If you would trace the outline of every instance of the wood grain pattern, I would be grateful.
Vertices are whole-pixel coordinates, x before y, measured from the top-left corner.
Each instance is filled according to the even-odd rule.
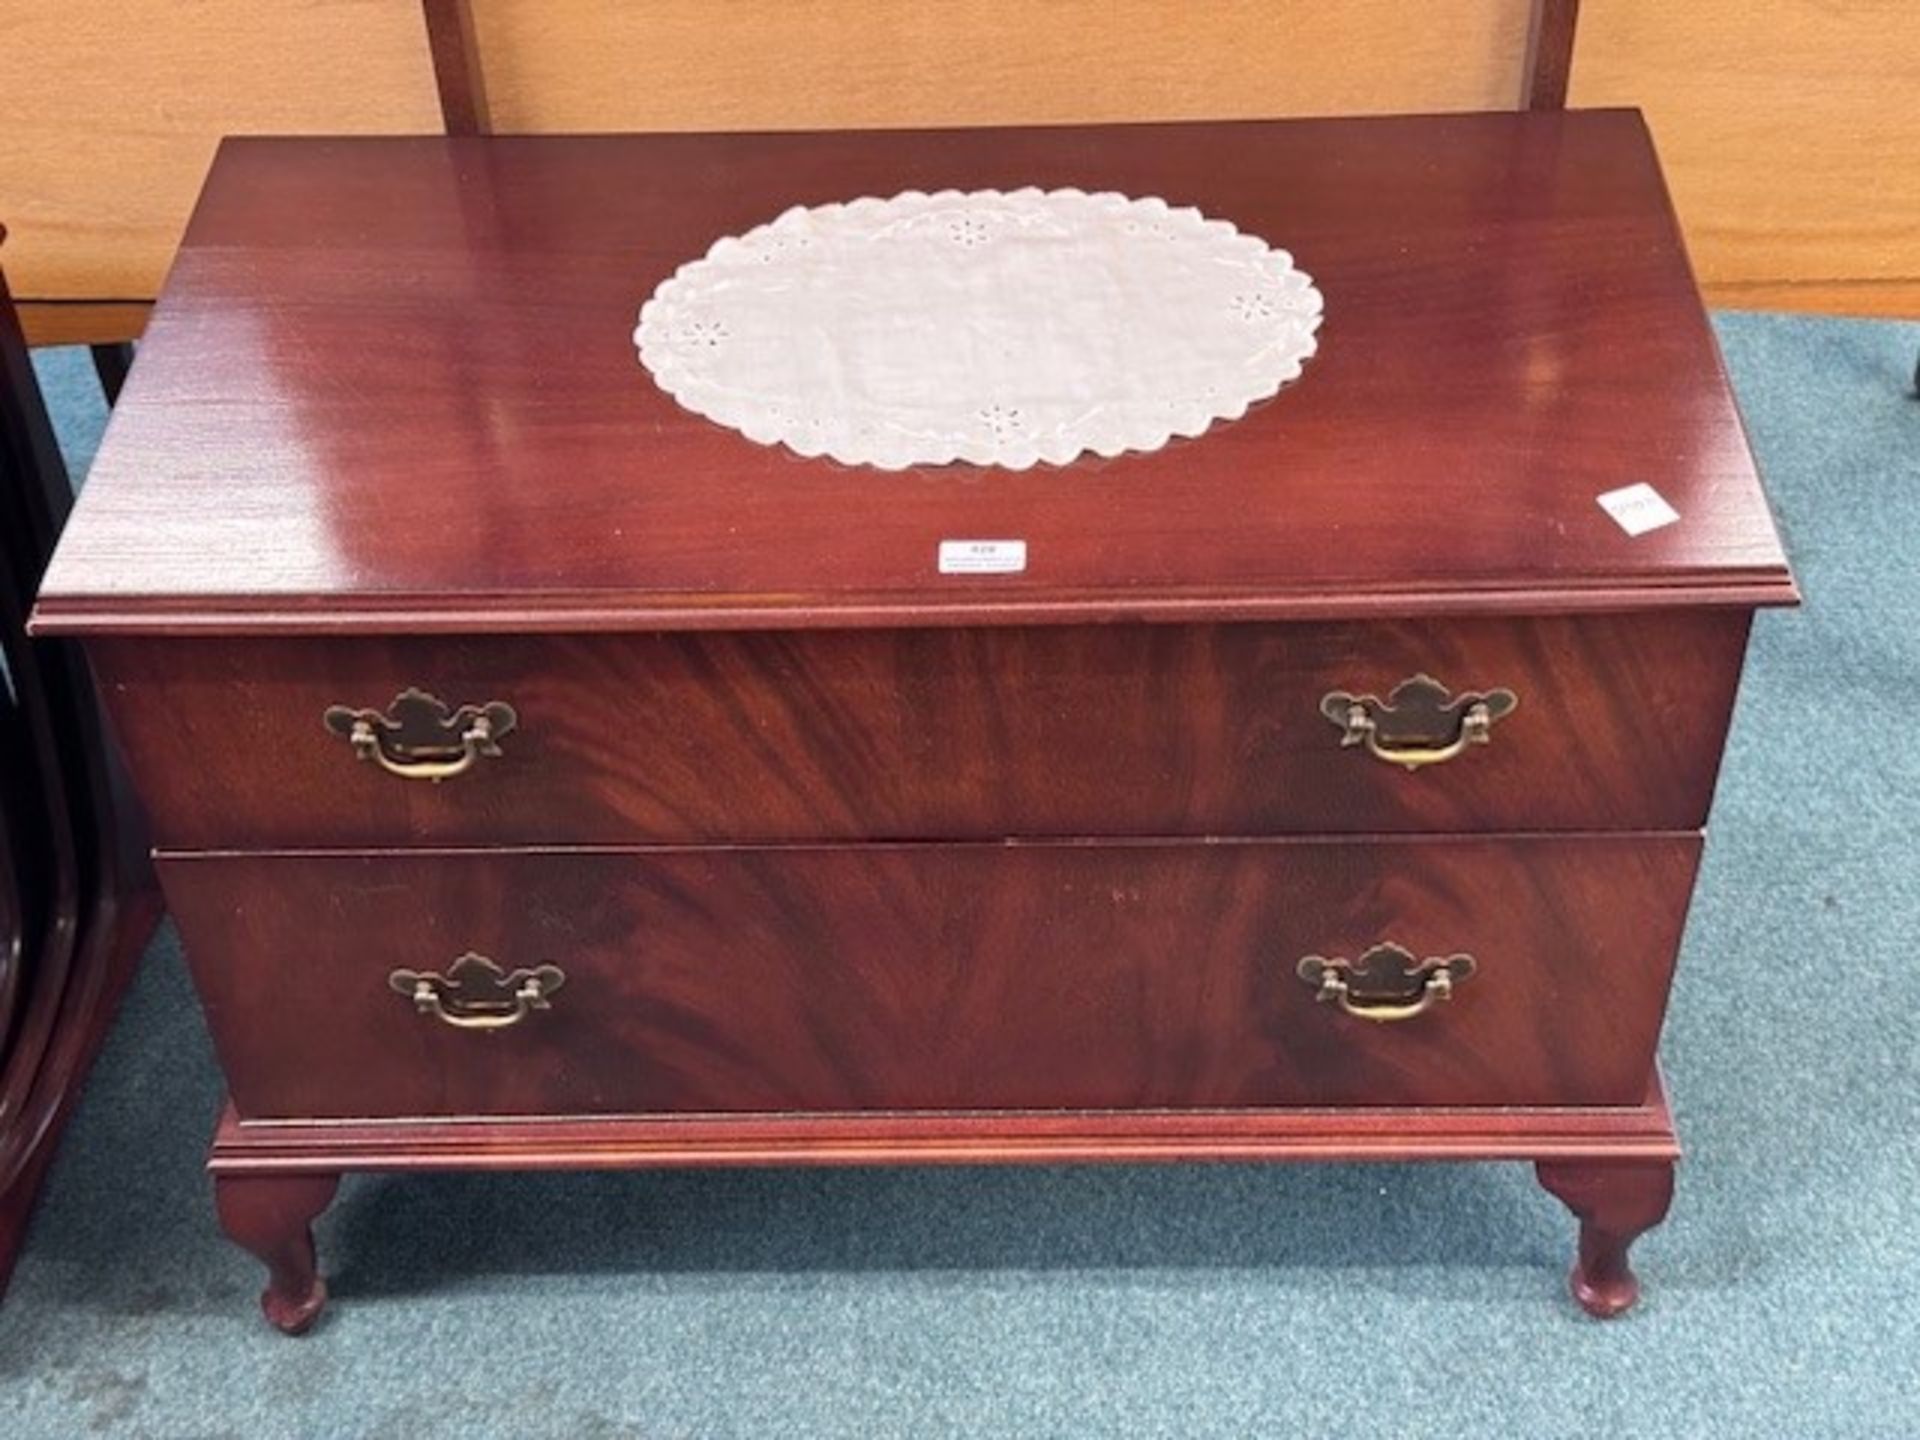
[[[26,299],[149,300],[158,292],[217,144],[226,133],[436,133],[440,128],[423,27],[416,7],[393,0],[194,0],[117,0],[107,5],[0,0],[0,215],[15,232],[8,259],[17,294]]]
[[[937,7],[882,0],[817,0],[806,5],[712,0],[482,0],[474,9],[478,65],[501,130],[560,132],[1010,123],[1504,109],[1517,95],[1527,0],[1434,0],[1434,17],[1410,25],[1398,0],[1225,0],[1174,9],[1154,0],[943,0]],[[443,126],[419,0],[196,0],[117,0],[111,7],[0,0],[0,204],[21,235],[15,289],[33,299],[150,300],[160,289],[214,148],[223,134],[436,133]]]
[[[227,145],[40,601],[42,630],[655,628],[1275,617],[1783,602],[1795,594],[1639,118],[1612,112],[1194,126],[735,137],[239,142]],[[874,190],[1067,183],[1178,197],[1291,246],[1334,302],[1324,345],[1301,382],[1240,421],[1155,453],[1024,472],[932,468],[898,474],[798,459],[681,411],[637,366],[629,334],[636,306],[682,260],[794,203]],[[937,542],[986,534],[1026,538],[1030,569],[1023,575],[938,576]],[[1630,538],[1594,502],[1605,489],[1654,480],[1683,521]],[[369,300],[368,276],[406,254],[410,283]]]
[[[1206,5],[1169,6],[1157,0],[1057,0],[1023,7],[1004,0],[947,0],[936,6],[826,0],[801,6],[658,0],[639,6],[604,0],[491,0],[476,10],[476,35],[487,63],[496,128],[504,133],[841,128],[935,125],[994,125],[1505,109],[1519,94],[1529,0],[1430,0],[1415,23],[1397,0],[1212,0]]]
[[[1680,1154],[1671,1114],[1656,1071],[1641,1102],[1618,1107],[1427,1107],[1416,1111],[1370,1107],[1097,1113],[1009,1112],[932,1115],[846,1114],[804,1116],[607,1116],[527,1121],[466,1117],[456,1120],[242,1121],[229,1103],[221,1117],[208,1163],[215,1176],[304,1173],[323,1165],[351,1171],[603,1170],[701,1166],[1079,1163],[1152,1163],[1198,1161],[1536,1160],[1541,1157],[1671,1160]]]
[[[1920,315],[1920,164],[1913,163],[1914,96],[1920,93],[1920,8],[1905,0],[1777,0],[1765,5],[1729,0],[1674,5],[1663,0],[1614,0],[1585,6],[1571,92],[1575,105],[1634,104],[1645,108],[1660,147],[1692,253],[1715,303]]]
[[[1705,288],[1712,305],[1729,309],[1751,311],[1793,311],[1873,317],[1920,317],[1920,277],[1907,279],[1897,277],[1873,279],[1769,279],[1715,283]]]
[[[223,155],[41,604],[44,629],[104,633],[96,654],[166,840],[163,874],[234,1099],[213,1156],[223,1224],[269,1265],[268,1318],[297,1331],[324,1302],[309,1230],[340,1169],[1050,1159],[1528,1156],[1582,1218],[1581,1301],[1598,1313],[1631,1303],[1626,1245],[1664,1209],[1673,1127],[1650,1075],[1751,606],[1795,596],[1641,125],[1615,113],[1233,126],[570,140],[235,143]],[[675,410],[636,370],[626,329],[652,282],[720,232],[848,191],[1040,182],[1171,193],[1292,244],[1339,305],[1338,332],[1303,385],[1215,436],[1150,457],[1023,475],[861,473],[768,452]],[[1420,776],[1342,750],[1318,703],[1327,689],[1385,691],[1415,671],[1523,696],[1487,746]],[[381,775],[318,723],[328,705],[380,708],[407,685],[517,710],[503,754],[435,789]],[[1452,999],[1380,1025],[1318,999],[1306,955],[1353,958],[1382,941],[1459,960]],[[511,1027],[454,1028],[417,972],[475,974],[474,954],[541,979]],[[929,572],[937,540],[988,533],[1026,538],[1034,569],[964,587]],[[1597,491],[1652,479],[1683,519],[1633,540],[1598,511]]]
[[[835,0],[799,6],[701,0],[486,0],[477,7],[479,54],[507,128],[524,131],[773,128],[1204,118],[1507,108],[1519,92],[1529,0],[1437,0],[1410,14],[1397,0],[1231,0],[1176,7],[1145,0],[945,0],[938,6]],[[215,140],[224,132],[434,131],[434,91],[418,8],[401,0],[205,0],[192,6],[129,0],[107,7],[0,1],[0,190],[23,237],[15,290],[34,298],[150,300],[164,275]],[[1714,303],[1920,315],[1920,181],[1906,155],[1908,98],[1920,85],[1920,11],[1904,0],[1781,0],[1761,7],[1732,0],[1607,0],[1587,6],[1573,71],[1576,104],[1646,104],[1670,158],[1694,256]],[[123,324],[85,339],[133,338]]]
[[[20,304],[18,308],[20,324],[30,347],[128,342],[140,338],[152,307],[150,301],[122,302],[58,301]]]
[[[245,1118],[1008,1109],[1095,1110],[1307,1105],[1630,1105],[1641,1096],[1650,1069],[1698,851],[1697,836],[1637,836],[1329,843],[916,846],[821,849],[166,857],[161,872],[237,1107]],[[1452,1002],[1404,1024],[1367,1023],[1319,1002],[1294,969],[1307,954],[1348,956],[1388,939],[1424,955],[1470,951],[1480,964]],[[552,1004],[507,1030],[464,1032],[423,1014],[387,984],[391,970],[441,971],[469,950],[508,970],[554,963],[567,975]]]
[[[1704,824],[1744,650],[1747,616],[1737,611],[1663,615],[1288,626],[1157,626],[261,641],[119,639],[90,647],[162,845],[176,848],[381,847],[426,844],[538,844],[1531,829],[1692,829]],[[1521,700],[1484,746],[1416,775],[1349,748],[1318,707],[1329,690],[1380,694],[1422,671],[1461,691],[1509,687]],[[454,705],[506,701],[520,717],[497,756],[439,785],[400,779],[362,761],[320,721],[329,705],[381,710],[411,685]]]

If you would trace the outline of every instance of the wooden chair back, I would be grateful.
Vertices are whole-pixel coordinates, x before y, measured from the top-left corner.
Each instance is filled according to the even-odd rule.
[[[474,38],[471,0],[421,0],[444,129],[448,135],[479,135],[491,132],[481,60]],[[1520,109],[1552,110],[1565,108],[1580,0],[1532,0]]]

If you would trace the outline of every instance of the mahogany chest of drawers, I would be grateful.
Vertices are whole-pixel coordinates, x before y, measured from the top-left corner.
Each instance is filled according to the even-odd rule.
[[[39,630],[85,636],[152,823],[162,875],[231,1090],[211,1156],[223,1224],[269,1266],[268,1317],[297,1331],[323,1304],[308,1227],[344,1170],[1250,1158],[1527,1159],[1581,1220],[1575,1293],[1596,1314],[1632,1303],[1627,1245],[1666,1212],[1677,1148],[1653,1060],[1752,611],[1796,595],[1638,115],[1594,114],[835,135],[231,141],[223,148],[36,613]],[[1239,421],[1156,452],[1017,472],[951,467],[887,473],[765,448],[677,408],[636,363],[629,332],[638,303],[685,258],[790,206],[902,190],[1030,185],[1170,196],[1290,248],[1328,297],[1321,350],[1299,382]],[[941,541],[1023,539],[1020,573],[940,574]],[[1641,530],[1598,499],[1649,484],[1679,518]]]

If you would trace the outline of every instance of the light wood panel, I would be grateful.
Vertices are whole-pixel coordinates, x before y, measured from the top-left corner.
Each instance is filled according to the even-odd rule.
[[[1575,105],[1637,104],[1647,111],[1698,269],[1715,303],[1920,315],[1920,151],[1916,151],[1916,121],[1920,119],[1920,5],[1911,0],[1725,0],[1588,0],[1583,9],[1570,98]]]
[[[17,304],[16,309],[27,343],[34,347],[58,345],[87,345],[111,343],[138,338],[143,333],[152,307],[150,302],[83,301],[65,300]]]
[[[5,261],[20,299],[141,300],[156,294],[221,133],[438,132],[439,122],[421,17],[415,0],[136,0],[99,4],[0,0],[0,218],[10,230]],[[99,331],[99,316],[36,314],[35,339]]]
[[[473,0],[482,71],[497,126],[532,131],[995,123],[1507,108],[1519,97],[1528,0],[1211,0],[1201,5],[1152,0],[808,0]],[[433,131],[439,123],[418,0],[119,0],[111,6],[0,0],[0,216],[15,232],[6,258],[24,300],[145,300],[158,288],[219,133]],[[1659,138],[1700,275],[1715,302],[1920,314],[1920,174],[1909,124],[1920,89],[1920,6],[1909,0],[1585,0],[1571,88],[1574,104],[1643,104]],[[38,308],[25,317],[34,340],[108,337],[137,323],[138,311]]]
[[[790,5],[753,0],[478,0],[473,13],[492,120],[497,130],[790,128],[1215,118],[1513,108],[1520,92],[1528,0],[1423,0],[1415,20],[1405,0],[1214,0],[1203,3],[1133,0],[948,0],[936,4],[833,0]]]

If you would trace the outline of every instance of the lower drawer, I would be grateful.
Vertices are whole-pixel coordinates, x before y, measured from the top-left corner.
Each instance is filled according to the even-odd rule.
[[[161,869],[237,1107],[243,1118],[1368,1105],[1597,1105],[1638,1103],[1644,1095],[1698,855],[1695,835],[1291,841],[167,857]]]

